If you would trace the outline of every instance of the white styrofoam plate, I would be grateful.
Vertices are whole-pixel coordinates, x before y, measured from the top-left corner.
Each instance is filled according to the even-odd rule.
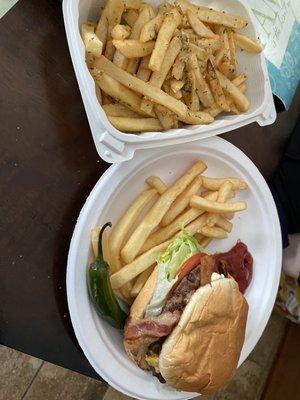
[[[202,139],[236,129],[256,121],[262,126],[272,124],[276,118],[276,114],[270,84],[263,52],[259,54],[237,51],[237,71],[247,73],[247,90],[246,94],[251,104],[248,111],[239,115],[218,115],[212,124],[199,126],[191,125],[178,129],[174,129],[163,132],[149,132],[141,134],[126,134],[119,131],[111,125],[97,99],[95,92],[95,83],[89,72],[85,62],[85,50],[80,34],[80,26],[87,21],[98,21],[101,6],[105,4],[107,0],[63,0],[63,10],[66,33],[71,56],[74,68],[96,148],[101,158],[110,163],[115,163],[131,159],[137,149],[167,146]],[[224,10],[230,13],[246,17],[250,22],[241,32],[253,38],[258,36],[254,23],[255,19],[247,0],[192,0],[192,3],[211,7],[217,10]],[[163,0],[147,0],[147,3],[157,7]]]
[[[69,252],[67,274],[67,290],[69,309],[74,329],[79,343],[92,366],[106,381],[119,391],[136,398],[151,400],[191,399],[195,394],[171,391],[165,386],[159,391],[151,375],[141,370],[133,364],[124,351],[121,332],[109,326],[96,315],[89,301],[86,282],[86,272],[91,258],[90,233],[94,226],[109,221],[116,222],[133,199],[146,187],[144,180],[148,175],[159,175],[168,185],[178,177],[197,159],[201,159],[209,165],[205,175],[215,177],[223,177],[230,176],[239,177],[248,183],[250,190],[238,192],[237,198],[248,202],[248,209],[234,217],[233,229],[227,240],[213,241],[207,249],[210,252],[229,250],[239,238],[246,243],[254,259],[253,279],[246,293],[249,309],[245,341],[239,362],[241,364],[249,354],[259,339],[269,318],[274,303],[280,277],[282,249],[280,227],[276,208],[271,194],[265,181],[253,163],[236,147],[222,139],[215,137],[209,139],[180,146],[170,146],[167,151],[163,149],[139,151],[135,158],[129,162],[111,166],[99,180],[89,196],[79,216],[72,239]]]

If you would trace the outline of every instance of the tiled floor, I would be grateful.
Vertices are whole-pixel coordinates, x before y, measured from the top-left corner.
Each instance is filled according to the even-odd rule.
[[[0,345],[0,400],[117,400],[125,400],[130,398],[121,394],[113,389],[100,382],[76,373],[13,350]],[[285,330],[286,320],[277,315],[273,314],[261,339],[247,360],[239,369],[234,379],[226,389],[213,396],[202,396],[201,400],[207,399],[212,400],[255,400],[260,399],[266,380]]]

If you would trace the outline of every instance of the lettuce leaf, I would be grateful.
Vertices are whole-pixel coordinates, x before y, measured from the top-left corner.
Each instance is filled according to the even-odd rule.
[[[168,293],[176,281],[176,277],[183,263],[190,257],[199,252],[204,252],[203,248],[197,241],[195,237],[186,230],[182,230],[181,234],[171,243],[163,254],[159,255],[157,259],[158,267],[158,273],[156,285],[151,301],[147,307],[145,315],[146,317],[159,315],[160,314],[165,303],[166,297]]]

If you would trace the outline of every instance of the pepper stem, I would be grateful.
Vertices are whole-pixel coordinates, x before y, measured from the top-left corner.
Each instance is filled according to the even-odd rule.
[[[111,227],[112,227],[112,223],[110,222],[108,222],[104,224],[101,229],[99,234],[98,247],[98,257],[99,255],[103,257],[102,246],[102,239],[104,231],[108,226]]]

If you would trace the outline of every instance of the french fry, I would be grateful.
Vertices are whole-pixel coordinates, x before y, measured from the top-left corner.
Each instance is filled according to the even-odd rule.
[[[192,43],[189,43],[189,46],[188,44],[190,51],[194,52],[198,60],[205,61],[205,62],[211,57],[211,53],[196,45]]]
[[[145,82],[148,82],[151,74],[152,72],[148,67],[149,65],[150,55],[147,56],[142,58],[136,75],[137,77]]]
[[[112,42],[113,44],[125,57],[130,58],[137,58],[144,57],[150,54],[151,54],[152,51],[154,47],[154,41],[150,41],[146,43],[141,42],[138,40],[126,39],[128,40],[113,40]]]
[[[181,99],[183,95],[181,90],[177,91],[178,92],[173,92],[171,88],[169,90],[169,95],[178,100],[180,100]]]
[[[233,70],[233,74],[235,74],[236,68],[236,50],[234,38],[234,32],[232,29],[228,29],[227,31],[228,35],[228,39],[230,55],[230,58]]]
[[[111,124],[117,129],[124,132],[137,132],[162,131],[164,128],[160,122],[158,118],[142,118],[140,117],[136,118],[120,117],[108,116],[107,117]]]
[[[132,28],[134,25],[138,17],[138,12],[136,10],[130,9],[123,13],[122,17],[127,24]]]
[[[140,38],[141,42],[146,42],[154,39],[156,36],[163,22],[164,18],[164,14],[159,12],[153,19],[147,22],[144,26],[141,31]]]
[[[221,228],[227,232],[230,233],[232,229],[232,223],[230,222],[225,218],[221,215],[219,215],[219,217],[216,223],[216,227],[217,226]]]
[[[224,52],[223,59],[222,57],[222,62],[219,63],[219,70],[227,77],[231,79],[232,79],[233,76],[235,71],[235,67],[232,62],[230,49],[229,42],[229,37],[228,30],[226,27],[222,26],[216,26],[215,31],[219,34],[221,42],[221,48]]]
[[[214,107],[212,108],[205,108],[203,111],[209,114],[213,117],[215,117],[224,111],[219,107]]]
[[[186,0],[175,0],[174,3],[174,5],[178,8],[181,13],[181,14],[185,15],[187,11],[189,8],[190,6],[192,9],[193,5]]]
[[[230,109],[232,113],[237,115],[241,114],[240,110],[237,108],[233,101],[230,100],[232,99],[228,96],[226,96],[227,100],[230,105]]]
[[[81,34],[83,42],[84,42],[85,48],[87,55],[88,66],[91,67],[93,63],[94,58],[98,56],[102,53],[103,44],[102,43],[97,36],[94,31],[95,31],[94,25],[90,23],[86,23],[81,26]]]
[[[201,231],[201,229],[205,224],[206,219],[206,215],[205,213],[201,215],[186,226],[186,230],[187,230],[193,235],[196,233]],[[179,231],[177,235],[181,234],[180,233]]]
[[[157,117],[163,127],[164,130],[172,129],[178,127],[178,117],[173,112],[169,110],[164,106],[156,104],[154,107],[154,110]]]
[[[158,255],[164,251],[171,242],[173,240],[168,240],[161,244],[150,249],[150,250],[136,258],[131,262],[126,265],[121,269],[112,275],[110,279],[111,281],[111,285],[113,289],[119,289],[128,282],[129,282],[137,276],[146,270],[154,264]]]
[[[111,32],[115,25],[120,24],[122,15],[125,9],[123,0],[108,0],[107,5],[110,5],[107,7],[105,7],[103,12],[105,12],[106,17],[108,21],[107,37],[105,49],[104,54],[107,59],[112,60],[114,55],[115,49],[112,43],[112,41]]]
[[[223,183],[227,182],[228,181],[233,185],[232,189],[235,190],[244,190],[248,189],[248,187],[247,183],[241,180],[241,179],[229,177],[223,178],[211,178],[204,176],[202,176],[202,185],[205,189],[213,191],[219,190]]]
[[[234,102],[240,110],[244,112],[248,110],[250,106],[250,102],[249,101],[244,94],[240,92],[238,88],[227,78],[220,72],[216,71],[218,78],[223,89],[225,89],[227,93],[231,96]]]
[[[169,45],[163,61],[161,67],[160,71],[153,72],[148,83],[152,86],[160,89],[173,63],[180,51],[181,47],[181,42],[178,37],[174,37],[171,41]],[[151,101],[147,99],[143,99],[141,106],[141,110],[147,110],[144,112],[151,112],[153,105]]]
[[[196,91],[196,80],[194,72],[190,69],[187,73],[187,76],[190,82],[191,86],[191,91],[189,95],[188,102],[189,109],[192,111],[196,111],[196,112],[200,110],[200,103],[198,95]]]
[[[191,28],[191,26],[188,20],[187,15],[184,14],[182,17],[182,20],[178,28],[181,29]]]
[[[163,227],[168,225],[186,208],[189,204],[190,199],[193,194],[196,194],[201,186],[202,182],[202,178],[198,176],[191,183],[176,199],[171,206],[161,221],[160,225]]]
[[[125,5],[125,9],[128,10],[128,9],[131,10],[129,9],[138,10],[141,6],[141,0],[124,0]]]
[[[211,61],[209,59],[207,62],[207,78],[212,91],[213,96],[216,103],[223,110],[229,112],[230,108],[228,103],[226,99],[222,88],[218,78],[214,67]]]
[[[133,111],[127,107],[119,103],[114,103],[112,104],[107,104],[102,106],[103,109],[108,116],[116,117],[135,118],[141,118],[141,114],[138,113]]]
[[[139,41],[141,33],[142,29],[146,23],[150,21],[155,15],[155,13],[152,6],[148,4],[145,3],[144,2],[140,8],[138,17],[134,24],[132,28],[131,39],[135,39]]]
[[[220,203],[213,201],[208,200],[194,194],[191,198],[190,202],[190,206],[193,207],[201,209],[208,212],[219,213],[233,212],[242,211],[246,209],[247,207],[246,203],[242,201],[241,202],[231,203]]]
[[[239,85],[238,88],[242,93],[245,93],[247,89],[246,85],[247,84],[243,83]]]
[[[114,54],[113,61],[114,64],[124,70],[126,70],[126,69],[128,65],[129,60],[118,50],[116,50]]]
[[[131,32],[131,27],[128,25],[124,25],[118,24],[112,29],[111,34],[112,38],[118,40],[124,40],[130,36]]]
[[[207,51],[213,53],[221,48],[222,44],[219,36],[217,35],[216,34],[215,38],[205,38],[197,39],[195,43],[197,46],[202,48]]]
[[[116,271],[122,267],[120,259],[120,251],[123,244],[130,230],[134,225],[134,224],[144,208],[155,196],[158,192],[154,189],[150,189],[141,193],[132,203],[116,224],[113,227],[110,237],[109,241],[109,245],[111,257],[111,262],[114,267]]]
[[[214,238],[205,237],[200,240],[200,245],[204,248],[205,248],[210,244],[213,239]]]
[[[154,266],[149,268],[140,274],[137,278],[135,283],[134,284],[130,293],[131,297],[135,298],[139,293],[145,284],[152,272],[154,268]]]
[[[113,44],[112,39],[110,36],[107,41],[104,54],[107,59],[112,60],[113,60],[115,52],[115,48]]]
[[[170,42],[172,38],[173,34],[175,30],[181,22],[181,16],[177,9],[173,8],[165,17],[157,36],[157,40],[156,40],[154,49],[151,56],[149,64],[149,68],[153,71],[159,71]]]
[[[170,86],[171,90],[175,93],[182,89],[182,88],[184,85],[184,81],[181,80],[177,80],[174,78],[170,80]]]
[[[176,59],[173,65],[171,74],[174,78],[178,80],[182,79],[182,77],[186,62],[187,58],[188,58],[186,53],[182,52],[180,52],[176,58]]]
[[[143,115],[148,116],[140,110],[140,105],[141,101],[140,97],[134,92],[112,78],[106,74],[98,71],[94,71],[93,76],[95,77],[97,85],[101,88],[102,91],[115,99],[127,107],[136,112]],[[152,111],[149,116],[153,117],[155,116]]]
[[[234,212],[226,212],[228,213],[223,213],[222,216],[223,217],[228,220],[230,220],[234,218],[235,214]]]
[[[152,7],[148,4],[143,3],[140,9],[139,15],[132,29],[132,33],[131,34],[130,39],[137,40],[139,40],[142,28],[149,21],[155,16],[155,13]],[[139,60],[138,58],[136,58],[129,60],[129,61],[126,69],[128,73],[135,74],[136,73],[138,68]]]
[[[171,4],[164,2],[159,8],[158,14],[151,20],[144,25],[141,32],[140,39],[142,42],[146,42],[150,40],[152,40],[156,37],[163,22],[165,16],[167,12],[169,12],[171,8]]]
[[[98,38],[101,42],[103,46],[103,47],[102,51],[105,48],[107,39],[108,29],[108,20],[107,16],[108,8],[111,7],[111,2],[112,0],[109,1],[108,0],[102,12],[96,28],[95,31],[95,33]]]
[[[180,117],[179,116],[180,121],[181,121],[187,124],[195,125],[199,125],[210,124],[212,121],[213,123],[214,118],[208,113],[200,111],[193,111],[188,109],[186,116],[184,118]]]
[[[201,197],[202,197],[206,198],[207,196],[212,194],[213,193],[219,193],[219,191],[216,191],[206,190],[201,192]],[[233,190],[231,190],[228,195],[227,200],[235,197],[235,191]],[[217,201],[217,197],[215,200]]]
[[[218,195],[217,202],[221,203],[225,203],[229,197],[230,193],[232,190],[233,186],[231,182],[229,181],[225,181],[221,186],[219,190]],[[213,227],[217,222],[219,218],[219,215],[212,213],[207,216],[206,225],[210,227]]]
[[[210,89],[200,71],[196,55],[192,52],[189,57],[189,66],[193,71],[195,75],[196,81],[197,93],[199,97],[200,100],[205,107],[213,107],[215,103]]]
[[[231,196],[232,198],[235,194],[233,190],[233,185],[229,180],[225,180],[225,181],[220,187],[218,192],[218,196],[217,201],[221,203],[223,203],[227,201],[227,199]]]
[[[111,62],[101,55],[95,62],[95,68],[101,71],[101,70],[114,79],[131,89],[146,96],[154,102],[160,104],[164,105],[179,116],[184,118],[187,113],[187,108],[185,104],[175,99],[168,95],[160,89],[154,87],[129,74],[129,73],[123,70],[116,66]]]
[[[225,46],[221,46],[221,47],[217,52],[215,55],[215,64],[218,69],[219,67],[222,62],[224,58],[227,53],[227,50],[223,47]]]
[[[181,37],[184,43],[188,43],[187,44],[191,43],[196,44],[197,40],[201,40],[197,34],[195,33],[193,29],[189,28],[186,29],[176,30],[176,36]],[[212,40],[210,39],[203,39],[206,40]]]
[[[150,187],[156,189],[159,194],[163,194],[167,189],[168,188],[167,186],[159,177],[155,176],[149,176],[145,181]]]
[[[195,14],[193,10],[189,9],[187,11],[187,17],[190,24],[192,28],[197,35],[201,37],[214,38],[215,36],[214,32],[199,19]]]
[[[248,25],[248,20],[239,16],[214,10],[213,9],[202,6],[189,5],[189,9],[191,9],[201,21],[211,24],[216,24],[225,26],[230,28],[237,29],[242,29]]]
[[[206,169],[206,165],[202,161],[198,161],[183,175],[166,190],[147,214],[139,225],[132,234],[123,248],[121,252],[122,257],[125,262],[128,263],[132,262],[138,253],[152,231],[160,222],[174,201],[180,194],[192,181],[196,176],[200,174]],[[225,211],[231,211],[230,209]]]
[[[234,34],[233,32],[233,37],[236,44],[239,47],[243,50],[254,53],[259,53],[263,50],[261,44],[257,41],[255,41],[244,35],[235,32]]]
[[[135,40],[139,40],[140,31],[143,24],[153,10],[144,4],[139,13],[132,9],[129,10],[123,14],[123,18],[126,22],[132,29],[129,38]],[[118,50],[116,50],[113,59],[114,64],[121,68],[125,70],[128,68],[129,60]],[[132,64],[131,67],[132,69]]]
[[[202,234],[207,237],[221,239],[227,238],[228,236],[227,232],[221,228],[215,227],[211,227],[204,225],[206,226],[201,227],[200,232]]]
[[[142,247],[140,252],[141,254],[153,247],[159,244],[168,239],[181,230],[182,227],[185,227],[194,220],[204,214],[204,211],[195,208],[191,208],[186,211],[180,215],[171,223],[167,226],[159,229],[150,235]],[[216,201],[218,192],[213,192],[209,194],[208,193],[207,198],[211,200]]]
[[[240,74],[232,80],[232,83],[236,86],[238,87],[246,81],[247,77],[245,73],[242,73]]]

